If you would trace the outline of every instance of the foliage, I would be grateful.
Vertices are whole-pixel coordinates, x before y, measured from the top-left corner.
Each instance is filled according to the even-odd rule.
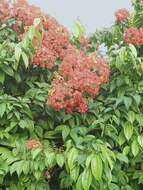
[[[139,28],[143,27],[142,23],[142,2],[138,0],[133,2],[134,12],[125,20],[120,19],[121,22],[117,22],[109,30],[96,32],[83,47],[81,43],[81,37],[83,37],[84,29],[78,21],[72,38],[67,41],[67,32],[66,35],[66,41],[63,41],[64,32],[60,30],[57,33],[57,26],[61,28],[59,24],[48,15],[49,21],[45,22],[45,16],[36,8],[27,4],[23,3],[23,7],[20,6],[21,1],[15,4],[14,13],[13,18],[5,11],[9,9],[8,4],[3,1],[0,6],[3,13],[0,26],[0,117],[1,121],[0,126],[0,189],[5,190],[57,190],[61,189],[82,190],[141,190],[143,187],[143,166],[142,162],[143,156],[143,136],[142,132],[143,122],[143,68],[142,45],[126,44],[124,40],[124,33],[128,28],[135,27]],[[59,51],[59,48],[63,47],[63,42],[75,48],[74,43],[77,47],[75,57],[78,64],[84,64],[84,62],[79,62],[79,58],[87,58],[89,54],[94,53],[97,48],[97,44],[104,44],[107,48],[107,58],[110,64],[111,71],[110,82],[101,86],[100,94],[96,98],[85,93],[86,91],[81,91],[88,100],[88,110],[85,114],[73,109],[71,114],[62,109],[57,111],[47,104],[47,96],[56,95],[51,90],[53,86],[53,77],[55,73],[61,74],[62,66],[64,60],[62,56],[63,51]],[[49,68],[49,56],[53,62],[53,48],[56,53],[56,59]],[[83,73],[83,67],[81,66],[81,74],[78,70],[79,76]],[[53,38],[52,46],[48,45]],[[43,39],[48,41],[43,45]],[[106,71],[106,64],[102,67]],[[66,81],[69,76],[64,76]],[[56,43],[58,39],[61,43]],[[68,67],[67,62],[64,66]],[[122,13],[121,9],[118,13]],[[140,16],[136,15],[140,12]],[[15,19],[15,14],[18,15]],[[84,56],[80,57],[84,53]]]

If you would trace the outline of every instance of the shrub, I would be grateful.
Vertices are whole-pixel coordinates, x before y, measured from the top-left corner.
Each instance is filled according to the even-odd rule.
[[[143,181],[142,170],[142,161],[143,137],[142,133],[143,121],[143,83],[142,44],[129,44],[124,42],[124,33],[130,28],[142,28],[142,2],[138,0],[134,1],[134,13],[114,25],[107,31],[96,32],[92,37],[88,39],[84,37],[84,27],[77,21],[74,34],[71,34],[53,18],[41,12],[39,8],[30,5],[24,0],[15,1],[12,5],[5,0],[0,2],[1,13],[0,22],[0,110],[1,125],[0,136],[0,188],[3,190],[54,190],[58,189],[87,190],[94,190],[98,189],[107,190],[141,190]],[[101,56],[97,50],[99,45],[104,43],[107,48],[107,61]],[[119,13],[125,13],[123,9],[115,13],[120,17]],[[107,63],[110,62],[110,69]]]

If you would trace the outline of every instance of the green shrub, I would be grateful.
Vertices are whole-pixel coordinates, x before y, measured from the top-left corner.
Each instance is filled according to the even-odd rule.
[[[55,73],[59,72],[58,68],[63,60],[57,59],[53,69],[48,69],[46,63],[40,65],[34,65],[33,60],[37,50],[36,48],[41,46],[44,30],[49,31],[50,29],[43,29],[45,23],[41,21],[43,17],[39,15],[40,19],[34,18],[34,25],[29,24],[30,21],[26,19],[24,23],[28,22],[28,27],[24,28],[23,23],[13,16],[12,18],[7,14],[2,17],[0,27],[0,122],[0,189],[5,190],[57,190],[61,189],[82,190],[141,190],[143,187],[143,166],[142,162],[143,156],[143,135],[142,131],[143,123],[143,70],[142,45],[126,44],[124,40],[124,33],[127,28],[136,27],[142,27],[142,2],[136,0],[133,4],[135,9],[133,15],[123,22],[117,22],[107,31],[96,32],[91,38],[86,47],[81,47],[80,40],[85,29],[77,22],[75,33],[72,37],[70,45],[76,44],[79,50],[87,55],[93,52],[97,49],[97,43],[104,44],[107,48],[107,58],[109,61],[111,70],[109,83],[101,86],[100,94],[94,98],[88,94],[84,94],[84,98],[88,99],[88,112],[82,113],[75,110],[70,114],[64,109],[57,111],[47,104],[47,99],[51,92],[53,77]],[[3,1],[0,4],[4,10],[8,8]],[[19,10],[19,4],[15,4],[15,11]],[[21,9],[29,7],[34,9],[25,3]],[[56,21],[52,21],[52,30],[55,26]],[[60,31],[56,35],[61,35]],[[30,18],[33,16],[33,11]]]

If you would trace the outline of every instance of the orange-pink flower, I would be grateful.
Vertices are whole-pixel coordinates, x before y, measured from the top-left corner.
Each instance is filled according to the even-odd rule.
[[[116,18],[117,22],[122,22],[126,21],[129,17],[130,14],[128,10],[124,8],[117,10],[115,13]]]
[[[59,72],[54,79],[52,83],[52,88],[48,98],[48,104],[55,108],[58,111],[62,109],[66,109],[66,111],[70,112],[74,111],[83,112],[83,113],[88,111],[88,97],[94,98],[95,97],[99,94],[102,83],[103,84],[109,81],[110,70],[109,67],[105,61],[105,60],[95,57],[95,54],[91,54],[90,56],[86,56],[83,52],[79,50],[75,47],[70,45],[67,50],[66,54],[60,66],[59,67]]]
[[[27,144],[27,148],[30,152],[31,151],[34,149],[38,148],[42,148],[43,147],[40,141],[35,139],[32,139],[28,141]]]
[[[140,29],[136,28],[130,28],[126,30],[124,34],[124,40],[126,44],[141,45],[143,45],[143,28],[138,28]]]

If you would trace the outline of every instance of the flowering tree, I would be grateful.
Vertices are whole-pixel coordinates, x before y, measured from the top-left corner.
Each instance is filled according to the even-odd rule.
[[[77,21],[75,28],[75,32],[72,34],[52,17],[43,13],[39,8],[29,5],[26,0],[17,0],[12,3],[6,0],[0,0],[0,86],[1,90],[0,95],[0,116],[1,120],[0,141],[0,188],[12,190],[52,190],[61,189],[84,190],[94,190],[98,189],[107,190],[142,190],[142,157],[143,139],[142,135],[143,119],[143,95],[142,40],[142,28],[143,6],[142,1],[138,0],[133,2],[134,10],[133,14],[129,13],[126,9],[120,9],[115,13],[116,19],[115,24],[107,31],[96,32],[92,37],[88,38],[84,37],[84,27]],[[103,43],[107,48],[107,60],[100,55],[97,48]]]

